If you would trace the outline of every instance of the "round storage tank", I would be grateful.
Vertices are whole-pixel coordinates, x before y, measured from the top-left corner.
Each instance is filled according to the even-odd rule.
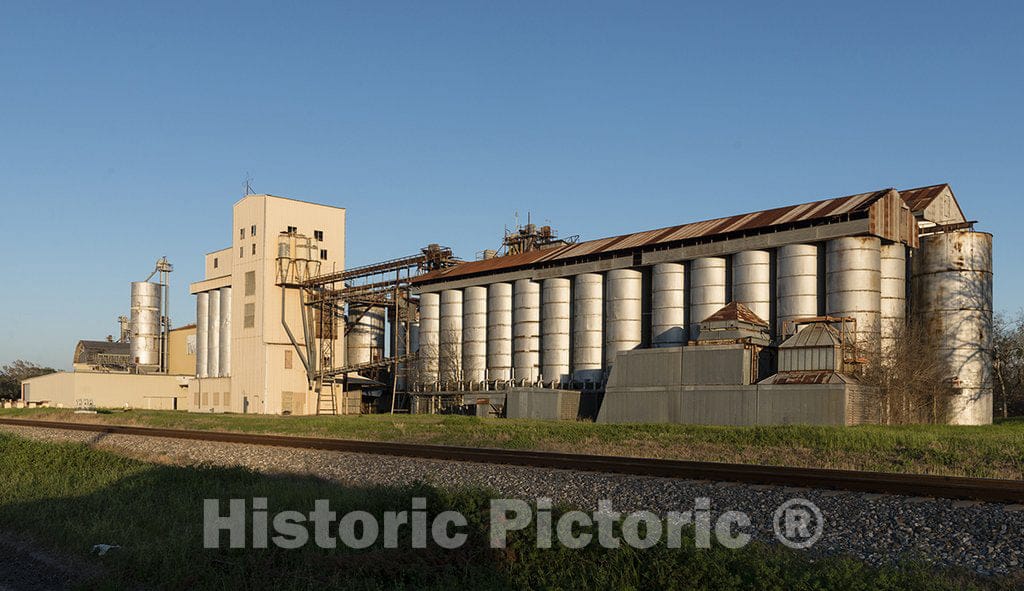
[[[796,319],[818,316],[818,246],[811,244],[793,244],[779,247],[777,251],[777,317],[776,330],[779,335],[785,337],[785,331],[792,331],[791,323]]]
[[[901,243],[882,245],[881,250],[881,340],[883,354],[891,349],[906,320],[906,295],[907,291],[906,268],[906,247]]]
[[[572,358],[573,380],[580,382],[600,382],[602,378],[603,318],[603,276],[599,274],[581,274],[574,277],[573,328],[573,351]]]
[[[533,383],[540,375],[540,285],[532,280],[517,280],[514,285],[513,294],[513,359],[514,379],[519,382]]]
[[[210,304],[209,309],[208,326],[207,330],[208,342],[207,372],[210,377],[221,377],[219,360],[220,358],[220,326],[221,322],[220,315],[220,298],[218,289],[210,292],[209,299]]]
[[[420,322],[418,360],[418,377],[417,382],[423,385],[430,386],[434,385],[438,379],[438,360],[440,305],[440,295],[436,293],[425,293],[420,296],[419,308],[420,312]]]
[[[197,310],[196,311],[196,375],[200,378],[204,378],[209,377],[207,369],[208,347],[208,339],[209,293],[205,292],[201,292],[196,295]]]
[[[631,350],[640,345],[642,333],[642,275],[640,271],[629,269],[615,269],[607,272],[607,290],[605,306],[605,367],[612,367],[619,352]]]
[[[652,270],[652,341],[655,347],[679,346],[686,344],[688,335],[686,312],[685,265],[681,263],[664,263],[655,265]]]
[[[705,257],[692,260],[690,268],[691,279],[690,304],[690,339],[699,338],[700,323],[726,305],[726,259],[718,257]]]
[[[462,379],[462,363],[463,297],[462,290],[446,290],[441,293],[440,304],[439,361],[440,381],[454,388]]]
[[[920,250],[913,257],[913,312],[915,319],[922,323],[930,338],[939,344],[939,352],[948,367],[949,374],[960,394],[952,401],[949,419],[952,424],[975,425],[992,423],[992,234],[968,231],[943,233],[922,237]]]
[[[488,286],[487,321],[487,356],[488,380],[504,381],[511,379],[513,357],[512,352],[513,339],[512,332],[512,285],[508,283],[495,283]]]
[[[132,282],[131,287],[131,297],[130,318],[132,337],[130,347],[130,355],[133,362],[139,367],[150,370],[159,369],[161,362],[160,333],[161,323],[161,287],[158,283],[146,282]]]
[[[462,348],[464,380],[471,382],[480,382],[485,380],[487,356],[487,288],[480,286],[466,287],[463,294],[463,316]]]
[[[219,291],[220,307],[219,346],[219,370],[221,376],[230,376],[231,360],[231,301],[232,287],[222,287]]]
[[[856,236],[833,239],[828,242],[826,248],[826,311],[829,316],[852,317],[856,320],[856,340],[859,354],[870,357],[879,350],[880,340],[881,280],[880,239],[872,236]]]
[[[770,253],[766,251],[753,250],[736,253],[732,258],[732,300],[743,304],[763,320],[771,324],[771,274]]]
[[[569,279],[559,278],[550,278],[543,281],[542,302],[541,340],[542,360],[541,374],[545,382],[565,383],[569,378],[569,369],[570,353],[569,349],[570,333],[570,299],[571,283]]]

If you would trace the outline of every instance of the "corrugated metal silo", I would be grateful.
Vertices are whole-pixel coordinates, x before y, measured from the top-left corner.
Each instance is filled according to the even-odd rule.
[[[512,285],[508,283],[496,283],[488,285],[487,319],[487,358],[488,380],[507,380],[511,379],[513,357],[512,352],[513,339],[512,334]]]
[[[880,238],[872,236],[853,236],[830,240],[826,247],[826,309],[828,316],[851,317],[856,319],[858,353],[869,356],[878,350],[880,342],[881,306],[881,279]]]
[[[655,347],[678,346],[687,343],[688,333],[686,313],[685,265],[680,263],[664,263],[655,265],[652,270],[652,342]]]
[[[196,295],[197,310],[196,313],[196,323],[197,327],[196,340],[196,375],[200,378],[204,378],[209,377],[207,364],[208,354],[208,328],[209,306],[209,293],[205,292],[201,292]]]
[[[792,244],[779,247],[777,251],[777,315],[776,332],[782,336],[784,324],[799,318],[813,317],[818,315],[818,246],[811,244]]]
[[[703,257],[692,261],[690,267],[690,326],[689,335],[694,336],[699,334],[700,323],[726,305],[726,259],[719,257]]]
[[[421,384],[432,385],[438,381],[438,355],[440,324],[440,295],[436,293],[425,293],[420,296],[420,322],[418,360],[419,366],[418,379]],[[349,363],[352,364],[351,357]]]
[[[463,299],[462,355],[463,359],[463,373],[465,381],[478,382],[485,380],[487,360],[487,288],[480,286],[464,288]]]
[[[895,243],[881,245],[881,301],[881,344],[883,353],[890,350],[899,331],[906,321],[906,301],[907,289],[906,266],[906,248],[904,244]]]
[[[619,352],[633,349],[640,345],[642,336],[642,275],[640,271],[629,269],[615,269],[607,272],[607,293],[605,305],[605,367],[613,366],[616,356]]]
[[[462,380],[462,348],[463,312],[463,295],[461,290],[450,290],[441,291],[440,306],[439,361],[439,370],[442,383],[454,383]]]
[[[219,361],[220,359],[220,304],[221,302],[218,290],[212,290],[209,296],[209,313],[207,327],[207,342],[208,346],[207,363],[207,372],[210,377],[221,377]]]
[[[573,379],[582,382],[586,381],[597,382],[602,378],[602,358],[603,336],[602,330],[603,306],[603,276],[599,274],[581,274],[574,277],[573,328],[573,348],[572,359]]]
[[[771,323],[771,275],[770,252],[761,250],[737,252],[732,259],[732,300],[743,304],[760,318]]]
[[[992,420],[992,234],[966,231],[944,233],[922,237],[920,249],[913,258],[913,315],[923,324],[929,335],[939,343],[940,354],[948,365],[950,376],[959,392],[952,405],[949,421],[955,424],[989,424]]]
[[[544,279],[542,296],[541,345],[541,375],[546,382],[555,381],[561,383],[568,380],[570,356],[570,307],[571,280],[563,278]]]
[[[540,371],[540,285],[534,281],[522,279],[515,282],[513,292],[513,359],[514,379],[518,381],[526,380],[529,384],[538,378]]]
[[[219,329],[220,335],[219,340],[220,344],[219,351],[219,370],[221,376],[230,376],[231,372],[231,301],[232,287],[223,287],[219,290],[220,308],[220,322]]]

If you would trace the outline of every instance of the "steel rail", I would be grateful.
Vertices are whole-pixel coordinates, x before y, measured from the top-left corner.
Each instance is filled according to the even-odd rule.
[[[1024,503],[1024,480],[1017,480],[789,467],[579,454],[552,452],[352,440],[308,437],[126,426],[103,424],[0,418],[0,425],[31,427],[243,444],[247,444],[452,461],[470,462],[672,478],[735,482],[929,497],[963,499],[1007,503]]]

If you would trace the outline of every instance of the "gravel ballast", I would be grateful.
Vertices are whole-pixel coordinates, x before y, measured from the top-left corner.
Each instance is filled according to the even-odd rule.
[[[490,487],[504,497],[530,500],[543,496],[588,512],[596,510],[598,500],[610,500],[616,511],[648,510],[657,513],[694,510],[696,498],[709,497],[713,517],[727,511],[742,511],[749,516],[753,526],[746,530],[757,539],[776,544],[772,523],[775,510],[786,501],[799,497],[811,501],[820,509],[824,519],[823,535],[812,548],[813,553],[850,555],[877,566],[910,557],[940,565],[967,569],[985,575],[1000,575],[1020,572],[1024,554],[1024,512],[1017,506],[886,495],[646,477],[372,455],[124,435],[102,434],[31,427],[0,426],[3,431],[36,440],[86,443],[102,449],[147,460],[187,465],[207,464],[244,467],[271,474],[309,474],[350,486],[406,485],[420,480],[441,488],[472,486]]]

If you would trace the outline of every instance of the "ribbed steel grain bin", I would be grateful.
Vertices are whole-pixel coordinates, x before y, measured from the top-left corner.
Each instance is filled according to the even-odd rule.
[[[204,378],[209,377],[207,368],[208,350],[208,329],[209,307],[209,293],[205,292],[201,292],[197,294],[196,324],[197,326],[196,343],[196,375],[200,378]]]
[[[418,357],[419,365],[418,380],[421,384],[432,385],[438,380],[438,355],[440,324],[440,295],[436,293],[425,293],[420,296],[420,324]],[[349,363],[352,364],[351,357]]]
[[[818,315],[818,246],[809,244],[793,244],[779,247],[777,251],[777,318],[776,331],[781,335],[785,324],[799,318],[813,317]]]
[[[462,313],[463,303],[461,290],[445,290],[441,292],[440,307],[439,362],[440,380],[444,383],[456,382],[462,379]]]
[[[131,359],[139,366],[151,369],[159,367],[161,363],[160,354],[160,331],[161,287],[158,283],[146,282],[132,282],[131,287],[131,295],[130,318],[132,337],[130,348]]]
[[[603,338],[602,334],[603,312],[603,276],[599,274],[582,274],[574,277],[573,328],[573,345],[572,364],[574,380],[582,382],[586,381],[599,382],[602,375],[602,356]]]
[[[664,263],[655,265],[652,270],[652,342],[655,347],[678,346],[687,343],[688,331],[686,315],[685,266],[681,263]]]
[[[857,236],[832,239],[826,244],[826,311],[829,316],[852,317],[856,319],[857,340],[859,352],[869,356],[878,350],[880,343],[881,280],[880,239],[872,236]]]
[[[541,373],[545,382],[555,381],[561,383],[567,381],[569,377],[570,349],[570,302],[571,280],[563,278],[550,278],[544,280],[542,286],[541,353]]]
[[[642,276],[640,271],[629,269],[616,269],[607,272],[607,291],[605,305],[605,367],[613,366],[617,353],[634,349],[641,343],[642,327]]]
[[[690,328],[689,333],[691,338],[698,338],[700,323],[726,305],[726,259],[718,257],[706,257],[693,260],[690,265],[690,277],[691,281],[690,296]]]
[[[222,287],[219,291],[220,307],[219,346],[219,370],[221,376],[231,376],[231,338],[232,308],[231,303],[232,291],[232,287]]]
[[[495,283],[488,286],[487,321],[487,357],[488,379],[493,380],[511,380],[512,362],[512,285],[508,283]]]
[[[940,354],[948,365],[950,377],[954,378],[960,394],[953,402],[949,419],[953,424],[987,424],[992,422],[992,234],[977,232],[951,232],[922,237],[920,249],[913,260],[913,315],[923,324],[929,336],[940,344]]]
[[[732,300],[743,304],[763,320],[771,323],[771,274],[770,255],[768,251],[755,250],[736,253],[732,258]]]
[[[479,382],[485,379],[487,359],[487,288],[480,286],[466,287],[463,292],[462,348],[463,364],[463,373],[465,381]]]
[[[207,372],[210,377],[220,377],[220,326],[221,322],[220,307],[221,301],[218,290],[212,290],[209,295],[209,313],[207,327],[207,344],[208,348],[207,361]]]
[[[881,245],[881,342],[883,354],[891,350],[896,338],[906,321],[906,298],[907,292],[906,269],[906,247],[902,244],[895,243]]]
[[[518,381],[526,379],[528,383],[536,380],[540,372],[540,284],[530,280],[518,280],[514,283],[513,296],[513,357],[514,379]]]

